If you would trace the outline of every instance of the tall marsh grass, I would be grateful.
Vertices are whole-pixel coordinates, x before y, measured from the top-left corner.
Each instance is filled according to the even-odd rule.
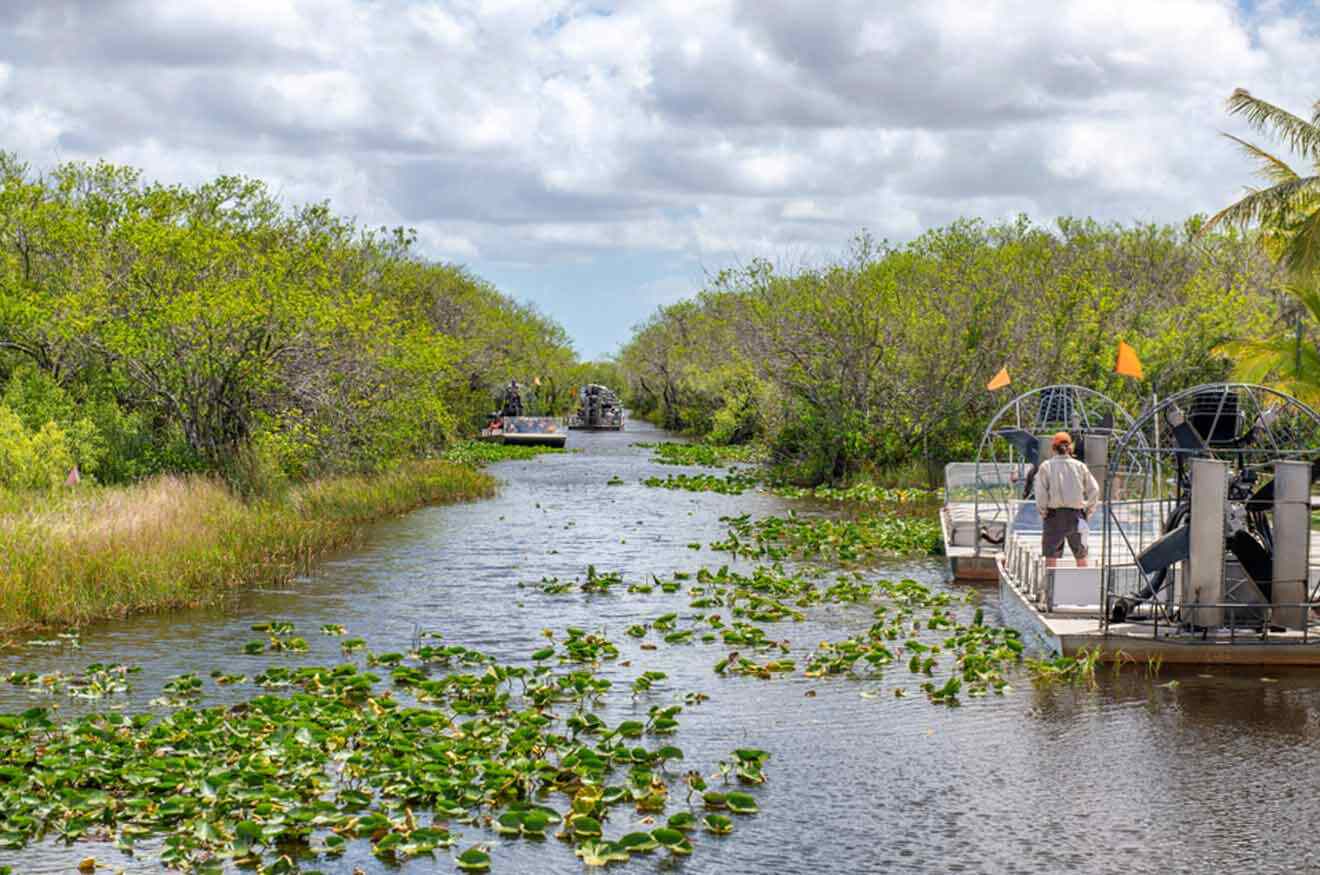
[[[368,522],[434,503],[468,500],[492,494],[496,480],[470,466],[441,461],[419,461],[376,476],[324,479],[291,490],[277,498],[244,502],[218,481],[198,476],[163,476],[128,488],[90,488],[52,498],[45,495],[0,495],[0,630],[79,625],[96,619],[213,603],[230,590],[248,584],[285,582],[321,553],[354,541]]]

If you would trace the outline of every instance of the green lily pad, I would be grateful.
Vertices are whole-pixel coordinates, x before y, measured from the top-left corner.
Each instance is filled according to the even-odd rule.
[[[656,848],[660,845],[651,834],[644,832],[633,832],[624,835],[619,839],[618,844],[632,853],[646,853]]]
[[[703,820],[703,825],[707,831],[719,835],[724,835],[733,832],[733,821],[728,817],[724,815],[714,814],[707,814]]]
[[[685,836],[678,830],[667,827],[660,827],[652,830],[650,834],[655,841],[668,848],[686,841]]]
[[[602,827],[599,821],[591,816],[579,815],[572,819],[570,826],[574,834],[579,837],[600,837],[602,833]]]
[[[486,871],[490,868],[491,860],[490,855],[479,846],[473,846],[461,853],[456,860],[457,867],[463,871],[478,872]]]
[[[749,814],[758,812],[759,808],[754,797],[746,793],[738,792],[729,792],[726,797],[726,801],[729,809],[734,812],[740,814]]]
[[[582,859],[584,865],[590,867],[605,866],[612,862],[626,862],[631,858],[628,850],[617,843],[589,840],[581,843],[575,850],[575,854]]]
[[[496,819],[494,826],[496,832],[502,835],[518,835],[522,834],[523,828],[524,814],[517,812],[505,812]]]
[[[682,831],[690,831],[696,829],[697,823],[695,815],[690,812],[685,811],[681,811],[670,817],[667,824],[670,829]]]

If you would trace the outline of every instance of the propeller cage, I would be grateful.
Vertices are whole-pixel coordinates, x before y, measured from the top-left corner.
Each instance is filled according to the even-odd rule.
[[[1251,629],[1263,634],[1310,629],[1318,590],[1312,569],[1311,490],[1320,454],[1320,415],[1297,399],[1266,387],[1244,384],[1211,384],[1190,389],[1149,408],[1111,447],[1103,487],[1105,502],[1100,563],[1104,625],[1150,623],[1204,634]],[[1132,470],[1144,470],[1148,476],[1133,478]]]

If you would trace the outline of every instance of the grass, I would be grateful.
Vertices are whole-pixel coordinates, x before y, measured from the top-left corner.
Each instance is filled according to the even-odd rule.
[[[334,478],[308,483],[277,498],[244,503],[220,482],[200,476],[163,476],[131,487],[82,489],[53,498],[46,495],[5,496],[0,502],[0,634],[52,626],[78,626],[94,620],[215,603],[228,592],[245,585],[286,582],[322,553],[355,541],[367,523],[430,504],[474,499],[493,493],[496,480],[473,467],[448,461],[417,461],[378,475]]]

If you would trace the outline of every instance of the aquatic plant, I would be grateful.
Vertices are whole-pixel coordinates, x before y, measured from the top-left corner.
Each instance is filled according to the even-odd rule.
[[[440,454],[443,460],[468,466],[477,467],[504,461],[531,459],[541,455],[566,452],[565,448],[533,445],[507,444],[490,441],[467,440],[455,443]]]
[[[685,474],[670,475],[664,478],[653,476],[643,480],[643,484],[648,487],[695,492],[711,492],[728,495],[739,495],[749,489],[755,488],[761,481],[759,477],[741,472],[732,472],[722,477],[706,474],[691,475]]]
[[[1083,648],[1074,656],[1056,656],[1052,658],[1030,658],[1026,660],[1027,669],[1034,683],[1045,686],[1059,684],[1095,686],[1096,680],[1096,668],[1101,656],[1100,648],[1088,649]]]
[[[701,443],[662,442],[648,445],[653,451],[654,460],[663,464],[711,467],[725,467],[736,464],[754,464],[768,459],[768,454],[765,448],[757,445],[717,445]]]
[[[457,644],[435,649],[478,668],[431,676],[425,663],[408,654],[381,654],[373,660],[393,667],[389,681],[354,664],[293,667],[269,666],[254,679],[259,688],[237,705],[199,707],[204,683],[195,673],[170,679],[157,702],[165,714],[90,713],[60,724],[45,707],[0,716],[0,847],[14,849],[51,837],[70,842],[109,836],[122,851],[159,838],[146,853],[172,869],[218,872],[228,864],[286,873],[344,853],[349,842],[362,841],[387,862],[436,854],[483,824],[508,840],[541,838],[554,823],[584,861],[621,862],[660,847],[682,856],[694,852],[691,840],[672,825],[611,840],[604,835],[616,806],[660,814],[671,805],[665,764],[683,759],[683,751],[671,744],[646,747],[639,740],[676,733],[683,705],[652,705],[642,719],[610,726],[594,709],[611,682],[587,669],[554,670],[549,657],[588,666],[617,652],[602,635],[571,628],[526,664],[504,664]],[[490,846],[476,843],[452,858],[463,871],[484,871],[492,866]],[[729,811],[756,811],[754,797],[729,793]],[[739,758],[755,777],[765,759],[761,752],[749,749]],[[720,819],[707,819],[707,832],[724,835],[731,826]],[[644,690],[665,676],[647,671]]]
[[[803,517],[791,512],[787,517],[769,516],[754,520],[748,515],[721,517],[728,527],[728,538],[709,545],[713,549],[748,558],[764,557],[776,560],[792,557],[824,560],[841,563],[859,563],[885,557],[938,555],[943,548],[939,525],[935,520],[883,515],[867,515],[854,519],[837,519],[830,517]]]

